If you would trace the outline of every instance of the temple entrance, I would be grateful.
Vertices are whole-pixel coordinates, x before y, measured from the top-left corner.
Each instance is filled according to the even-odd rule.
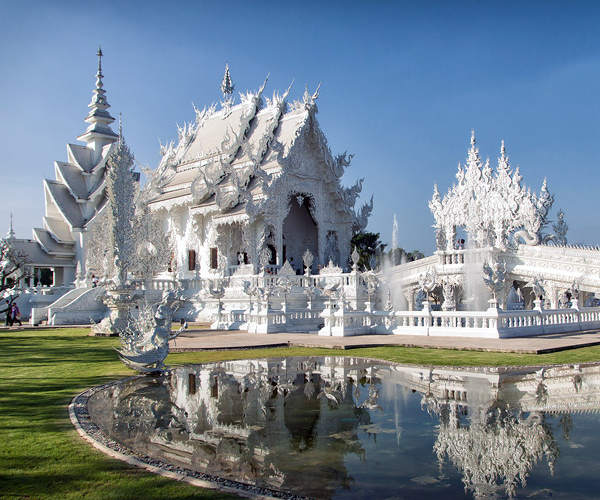
[[[314,211],[314,203],[312,198],[308,195],[299,193],[291,195],[288,203],[289,211],[284,221],[283,228],[283,243],[285,250],[285,257],[293,268],[299,272],[303,272],[303,256],[307,249],[312,253],[315,258],[313,266],[317,264],[318,248],[318,232],[317,225],[311,212]]]

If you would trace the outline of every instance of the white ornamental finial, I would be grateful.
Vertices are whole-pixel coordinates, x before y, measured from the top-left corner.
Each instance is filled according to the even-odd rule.
[[[7,235],[7,239],[14,239],[15,237],[15,233],[13,229],[13,215],[11,211],[10,216],[10,222],[9,229]]]
[[[119,144],[124,144],[123,130],[122,125],[122,114],[123,113],[119,112],[119,130],[118,134],[119,138]]]
[[[223,95],[226,100],[231,100],[232,98],[235,86],[232,81],[228,65],[228,63],[226,63],[225,73],[221,84],[221,88]]]
[[[97,53],[99,60],[98,65],[98,69],[97,76],[101,78],[102,76],[103,78],[101,64],[101,59],[103,55],[100,44]]]
[[[96,76],[96,82],[91,101],[88,106],[90,110],[84,121],[89,124],[86,132],[78,137],[78,140],[91,144],[93,148],[100,148],[109,143],[117,142],[118,136],[110,128],[110,124],[115,121],[108,111],[109,105],[103,85],[103,76],[101,62],[103,54],[101,47],[99,47],[97,52],[98,58],[98,68]]]
[[[97,80],[96,81],[96,90],[95,92],[97,100],[96,102],[103,104],[107,104],[106,99],[104,95],[103,84],[102,78],[103,78],[101,62],[103,54],[102,50],[100,45],[97,52],[98,60],[98,68],[96,76]]]

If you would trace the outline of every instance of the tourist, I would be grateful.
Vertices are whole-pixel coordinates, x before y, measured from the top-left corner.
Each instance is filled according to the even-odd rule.
[[[6,308],[3,312],[7,313],[6,314],[5,325],[7,326],[11,326],[12,324],[12,310],[10,302],[10,300],[6,300]]]
[[[97,287],[98,282],[98,278],[93,274],[92,273],[91,279],[92,287]]]
[[[16,303],[13,303],[12,308],[12,314],[11,327],[16,322],[18,322],[19,326],[22,326],[22,322],[20,320],[21,314],[19,309]]]

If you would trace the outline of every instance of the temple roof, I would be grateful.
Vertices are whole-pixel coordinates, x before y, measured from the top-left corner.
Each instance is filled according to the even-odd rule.
[[[79,228],[83,227],[85,222],[82,215],[80,207],[71,194],[68,187],[58,181],[45,180],[44,183],[53,200],[71,228]]]
[[[82,176],[80,170],[76,167],[70,164],[56,161],[55,164],[55,168],[57,180],[62,182],[67,187],[74,197],[81,199],[86,199],[88,195],[88,191],[85,180]]]
[[[277,153],[273,154],[272,147],[274,143],[285,152],[289,152],[297,135],[308,119],[309,113],[306,109],[295,109],[279,116],[277,101],[257,112],[253,108],[251,103],[244,102],[231,109],[229,113],[224,109],[209,116],[188,129],[188,143],[183,136],[179,145],[170,152],[169,164],[173,166],[169,179],[162,187],[162,194],[153,200],[153,203],[190,195],[192,183],[202,170],[211,181],[222,186],[231,185],[231,178],[226,175],[227,167],[231,167],[237,172],[255,165],[264,170],[280,170],[281,166],[277,160]]]
[[[106,92],[103,88],[103,77],[101,63],[101,59],[103,55],[101,48],[99,48],[97,53],[98,57],[98,70],[96,76],[96,87],[93,91],[92,99],[89,105],[90,111],[85,120],[89,125],[85,133],[79,136],[78,139],[92,145],[94,150],[101,148],[107,144],[112,144],[118,139],[118,135],[111,130],[110,125],[115,120],[107,110],[110,106],[106,97]]]
[[[48,230],[40,228],[33,228],[33,235],[36,242],[38,242],[46,253],[56,256],[71,257],[75,256],[75,251],[72,244],[66,244],[57,242]]]
[[[342,187],[340,180],[351,158],[345,154],[333,156],[316,118],[319,89],[311,95],[306,88],[302,99],[289,104],[286,100],[291,87],[282,95],[274,93],[272,98],[262,96],[267,80],[258,91],[240,94],[241,102],[235,105],[229,91],[233,85],[226,69],[225,84],[227,92],[219,110],[214,106],[200,110],[195,108],[196,120],[179,128],[179,142],[161,147],[162,160],[156,170],[146,172],[149,179],[147,194],[150,205],[154,210],[186,205],[196,212],[203,214],[211,213],[223,220],[230,216],[238,220],[245,209],[251,219],[272,212],[278,190],[303,185],[326,195],[330,204],[346,223],[351,223],[353,231],[364,230],[372,208],[372,200],[355,213],[354,207],[356,199],[362,188],[362,180],[349,188]],[[317,193],[306,192],[312,196]]]
[[[74,252],[70,255],[65,254],[63,259],[56,254],[50,254],[45,251],[38,241],[19,239],[13,239],[10,244],[16,249],[26,252],[29,261],[28,266],[33,267],[54,267],[75,266],[73,260]]]

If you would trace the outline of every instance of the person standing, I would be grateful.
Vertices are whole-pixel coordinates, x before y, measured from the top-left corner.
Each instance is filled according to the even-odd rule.
[[[10,300],[6,300],[6,309],[2,312],[6,312],[6,316],[5,323],[6,326],[11,326],[12,324],[12,309],[11,305]]]
[[[16,322],[18,322],[19,326],[22,326],[22,323],[20,319],[21,315],[20,311],[16,303],[13,303],[12,308],[12,318],[11,327]]]

